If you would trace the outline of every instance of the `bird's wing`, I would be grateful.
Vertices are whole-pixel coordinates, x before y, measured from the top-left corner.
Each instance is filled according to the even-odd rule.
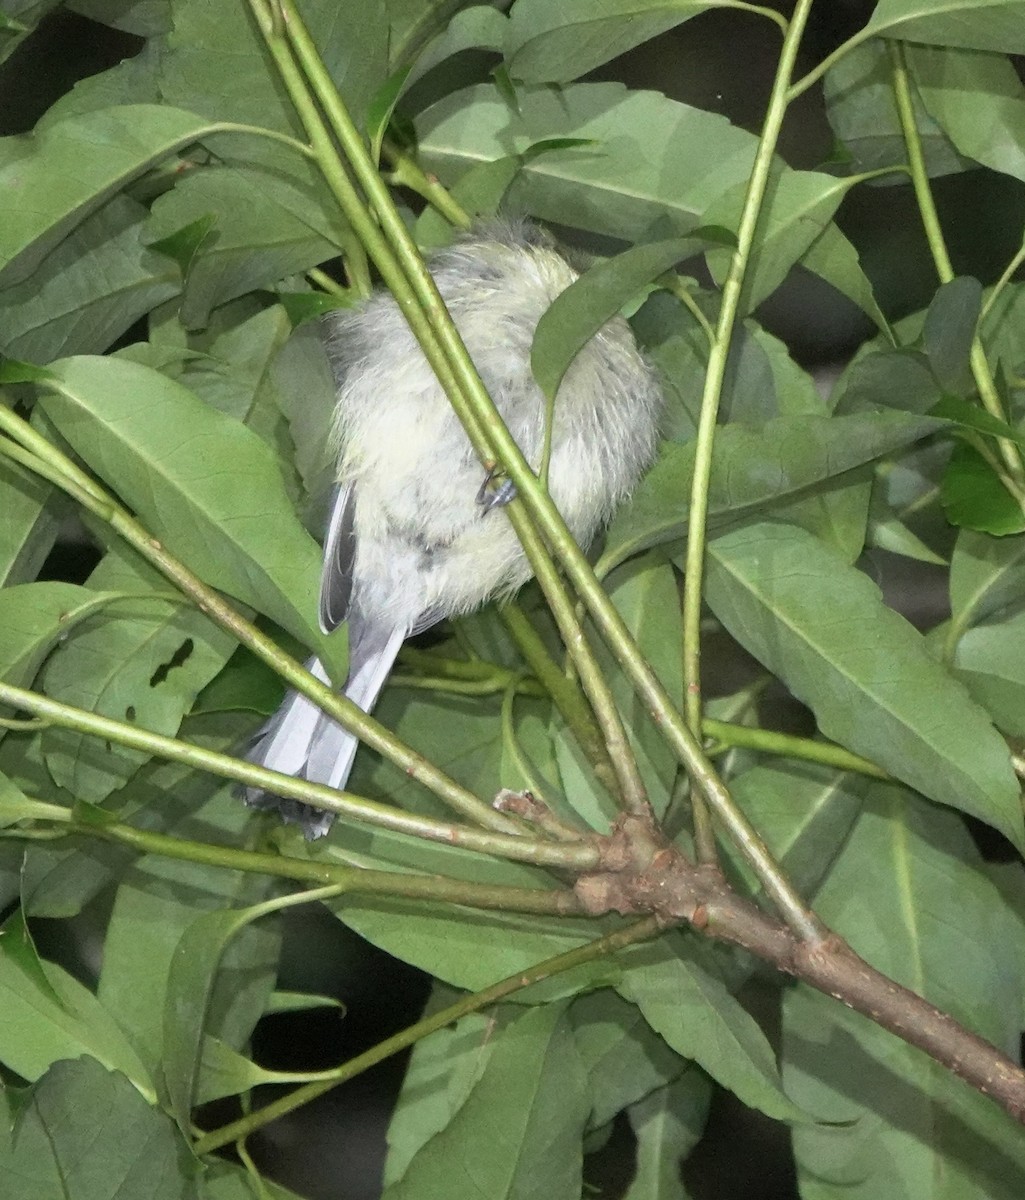
[[[348,613],[352,592],[356,542],[354,526],[355,512],[355,488],[351,482],[336,485],[325,540],[319,604],[319,618],[323,633],[330,633],[344,621]]]

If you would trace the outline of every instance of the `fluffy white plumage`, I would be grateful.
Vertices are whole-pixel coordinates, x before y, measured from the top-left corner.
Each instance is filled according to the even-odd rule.
[[[485,472],[393,297],[381,290],[360,307],[331,316],[327,343],[339,388],[335,426],[339,483],[326,537],[320,618],[326,631],[349,621],[350,674],[344,691],[366,711],[370,711],[404,638],[446,617],[471,611],[492,597],[510,593],[528,579],[530,570],[506,512],[481,497]],[[578,274],[538,228],[524,221],[483,226],[431,259],[430,271],[484,382],[525,457],[536,469],[542,455],[545,403],[529,367],[537,320]],[[586,547],[653,458],[661,409],[660,390],[625,321],[616,316],[577,354],[556,396],[549,483],[551,496],[577,541]],[[355,738],[294,692],[256,737],[249,758],[275,770],[344,788],[358,743]],[[332,814],[249,790],[247,803],[280,809],[285,819],[299,822],[311,839],[327,832]],[[323,668],[315,660],[309,665],[323,678]]]

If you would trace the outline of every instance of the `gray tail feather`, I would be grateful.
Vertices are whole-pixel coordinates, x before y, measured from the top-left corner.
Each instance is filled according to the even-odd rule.
[[[278,711],[256,734],[245,757],[252,763],[339,789],[345,787],[359,743],[356,737],[323,713],[313,702],[296,692],[289,692]],[[350,648],[350,672],[344,694],[366,712],[371,711],[407,633],[402,628],[381,632],[361,628]],[[324,836],[330,828],[335,814],[289,798],[281,798],[257,788],[244,788],[242,796],[248,805],[262,809],[278,809],[284,821],[300,825],[308,841]],[[322,663],[314,657],[305,665],[320,681],[329,682]]]

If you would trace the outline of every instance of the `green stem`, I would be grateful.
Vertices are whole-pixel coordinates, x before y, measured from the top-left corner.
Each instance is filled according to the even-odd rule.
[[[600,731],[585,697],[572,679],[568,677],[550,655],[543,641],[519,605],[512,603],[498,607],[498,613],[531,671],[545,689],[563,718],[599,780],[613,796],[616,790],[616,776]]]
[[[991,289],[981,309],[979,321],[980,329],[996,301],[1008,284],[1014,274],[1025,261],[1025,240],[1022,245],[1010,261],[998,280]]]
[[[336,157],[328,135],[285,47],[274,36],[261,0],[250,0],[282,77],[300,111],[325,176],[350,223],[359,234],[403,312],[483,462],[500,461],[520,490],[529,486],[533,497],[540,497],[559,532],[559,539],[584,558],[546,492],[524,458],[489,396],[436,287],[292,1],[278,0],[288,39],[357,181],[380,223],[379,227],[371,218]],[[506,509],[536,578],[546,598],[602,729],[610,759],[614,765],[625,809],[650,817],[643,783],[612,696],[575,616],[574,608],[549,552],[528,514],[514,501]],[[527,509],[536,517],[533,503]]]
[[[336,281],[324,271],[315,267],[307,269],[306,274],[309,281],[322,291],[346,303],[350,302],[352,297],[350,291]]]
[[[585,871],[597,867],[602,857],[596,844],[557,845],[513,835],[485,831],[412,814],[396,808],[306,780],[298,779],[225,755],[53,701],[37,693],[0,683],[0,703],[49,719],[55,725],[123,745],[166,760],[178,762],[275,795],[311,803],[347,819],[466,849],[541,865]]]
[[[722,291],[722,298],[707,368],[695,445],[695,456],[688,522],[683,608],[683,641],[685,708],[688,725],[693,732],[700,733],[702,720],[700,630],[706,533],[713,444],[730,348],[739,314],[744,280],[751,258],[782,122],[787,110],[787,93],[812,0],[798,0],[785,36],[737,232],[737,244]],[[705,804],[694,803],[695,847],[700,862],[716,861],[715,836]]]
[[[777,25],[785,36],[788,26],[787,19],[780,13],[773,9],[755,4],[743,2],[743,0],[732,0],[727,7],[765,17]]]
[[[279,853],[266,854],[182,839],[122,824],[75,821],[67,822],[67,831],[127,846],[144,853],[225,869],[276,877],[303,883],[338,888],[339,894],[381,895],[510,912],[557,915],[580,915],[583,910],[574,893],[566,889],[552,890],[478,884],[444,876],[392,872],[346,866],[330,862],[296,858]]]
[[[723,747],[738,747],[754,749],[778,756],[814,762],[890,781],[892,776],[874,763],[833,743],[822,742],[765,729],[741,725],[705,717],[703,721],[703,730],[706,736],[713,738]]]
[[[932,192],[920,136],[916,123],[905,49],[902,43],[890,41],[887,46],[891,62],[892,84],[902,133],[907,151],[911,177],[923,225],[940,284],[948,283],[955,277]],[[976,326],[970,353],[970,363],[974,381],[984,408],[993,416],[1006,423],[1007,418]],[[997,444],[1008,473],[1017,486],[1013,496],[1021,506],[1025,489],[1025,468],[1020,449],[1009,439],[998,439]]]
[[[859,46],[877,36],[874,30],[863,28],[838,47],[809,72],[790,86],[786,94],[787,103],[792,103],[819,80],[844,57]]]
[[[392,168],[389,180],[393,185],[404,187],[417,193],[442,215],[453,226],[462,230],[469,229],[472,223],[470,216],[435,177],[427,174],[409,153],[386,138],[383,144],[383,151]]]
[[[464,998],[383,1041],[339,1068],[330,1079],[311,1083],[221,1128],[203,1135],[192,1146],[199,1157],[239,1140],[345,1082],[396,1053],[469,1014],[490,1006],[523,989],[557,974],[617,952],[631,945],[655,937],[660,929],[657,918],[648,917],[571,951],[550,958],[487,988]]]

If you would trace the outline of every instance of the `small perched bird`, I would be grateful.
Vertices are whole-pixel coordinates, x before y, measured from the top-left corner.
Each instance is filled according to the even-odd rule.
[[[356,308],[330,316],[326,338],[338,388],[334,430],[338,456],[337,484],[326,536],[319,616],[325,633],[348,621],[350,662],[345,694],[365,711],[371,710],[403,641],[447,617],[469,612],[493,597],[510,594],[530,577],[529,565],[503,506],[515,494],[508,483],[498,487],[483,467],[393,297],[382,289]],[[538,319],[578,274],[539,227],[522,220],[481,226],[432,258],[430,271],[489,393],[528,462],[537,470],[542,454],[546,402],[530,371],[531,348]],[[662,404],[655,374],[639,352],[627,322],[617,315],[578,352],[559,388],[554,407],[549,493],[577,541],[585,548],[653,459]],[[294,691],[255,737],[248,759],[277,771],[344,788],[359,740]],[[299,823],[308,839],[324,836],[334,819],[331,813],[249,788],[244,797],[251,806],[278,808],[285,820]],[[315,658],[307,666],[325,683],[328,676]]]

